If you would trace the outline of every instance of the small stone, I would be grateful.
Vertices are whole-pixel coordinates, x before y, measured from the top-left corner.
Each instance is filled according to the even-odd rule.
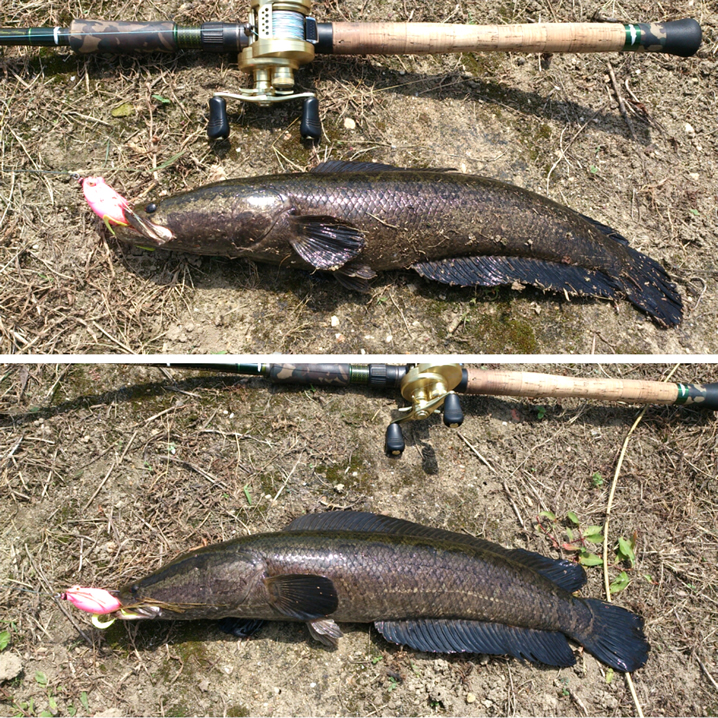
[[[476,695],[472,693],[468,693],[465,700],[467,704],[475,703],[476,699]]]
[[[198,684],[199,691],[206,692],[209,690],[210,686],[209,680],[205,678],[206,679],[202,679]]]
[[[339,326],[339,320],[338,316],[334,315],[331,318],[331,327],[335,328]]]
[[[344,490],[345,489],[345,485],[342,483],[338,483],[340,484],[335,485],[334,489],[337,493],[341,494]]]
[[[695,136],[695,129],[689,123],[685,123],[685,131],[688,136]]]
[[[19,657],[15,653],[7,652],[3,652],[0,656],[0,683],[14,679],[22,672],[22,663]]]
[[[347,117],[344,121],[344,128],[347,130],[355,130],[356,128],[356,122],[352,119]]]

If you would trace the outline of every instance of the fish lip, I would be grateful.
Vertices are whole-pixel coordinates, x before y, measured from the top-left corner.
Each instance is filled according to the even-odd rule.
[[[138,215],[130,206],[123,210],[125,219],[130,227],[145,238],[153,241],[160,247],[176,237],[170,229],[154,223]]]
[[[159,617],[162,610],[159,606],[147,605],[136,605],[126,608],[121,608],[116,614],[116,618],[123,620],[127,620],[150,619]]]

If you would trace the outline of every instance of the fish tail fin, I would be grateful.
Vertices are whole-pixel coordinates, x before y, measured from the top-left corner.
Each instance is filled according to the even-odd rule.
[[[664,268],[656,261],[650,257],[630,247],[627,247],[629,266],[620,274],[621,289],[630,302],[647,313],[659,324],[665,327],[674,326],[681,322],[683,306],[681,297]]]
[[[647,659],[650,648],[643,631],[643,618],[619,606],[596,599],[583,599],[583,602],[590,611],[590,619],[584,632],[570,633],[571,637],[583,645],[587,651],[616,670],[631,672],[643,666]]]

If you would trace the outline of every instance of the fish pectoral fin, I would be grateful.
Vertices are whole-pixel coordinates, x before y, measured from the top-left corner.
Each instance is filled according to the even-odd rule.
[[[336,648],[338,644],[338,639],[342,637],[343,633],[337,624],[331,619],[319,619],[307,622],[307,626],[312,637],[316,640],[329,647]]]
[[[539,662],[555,666],[570,666],[575,664],[575,657],[564,634],[558,631],[547,631],[489,622],[455,619],[417,619],[404,621],[377,621],[374,626],[388,641],[409,646],[420,651],[446,653],[467,652],[497,655],[508,655],[533,662]]]
[[[217,621],[217,626],[220,631],[233,635],[239,638],[245,638],[250,636],[257,632],[267,621],[259,619],[247,619],[232,617],[227,617]]]
[[[270,605],[280,613],[289,617],[302,620],[312,620],[325,617],[336,611],[338,604],[338,597],[335,586],[330,579],[318,575],[288,574],[265,579],[265,584],[269,593]]]
[[[290,242],[294,249],[300,257],[317,269],[328,270],[336,270],[359,255],[365,246],[365,235],[359,230],[330,216],[296,216],[291,218],[295,236]]]

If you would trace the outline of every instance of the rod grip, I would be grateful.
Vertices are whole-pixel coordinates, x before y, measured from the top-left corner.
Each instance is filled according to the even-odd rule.
[[[348,386],[351,382],[351,368],[349,364],[337,364],[333,363],[319,364],[290,364],[271,364],[268,377],[273,381],[280,383],[295,383],[312,384],[320,386]]]
[[[684,384],[678,383],[678,397],[675,403],[681,405],[690,405],[715,411],[718,410],[718,383],[704,384]]]
[[[175,22],[141,22],[107,21],[84,19],[72,20],[69,32],[69,44],[74,51],[80,54],[99,52],[119,54],[135,52],[174,52],[178,49],[175,37]]]
[[[668,54],[684,57],[690,57],[696,53],[702,43],[702,30],[700,24],[694,19],[684,19],[674,21],[655,23],[643,23],[632,25],[626,25],[626,45],[625,50],[635,50]]]

